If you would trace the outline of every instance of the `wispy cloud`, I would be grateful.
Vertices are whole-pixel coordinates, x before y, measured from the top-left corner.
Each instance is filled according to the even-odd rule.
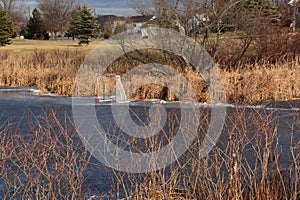
[[[135,15],[137,14],[135,10],[130,8],[95,8],[96,10],[97,15],[108,15],[125,16],[130,16]]]
[[[88,6],[92,9],[96,9],[97,13],[97,14],[104,15],[109,15],[111,14],[121,16],[127,16],[136,14],[135,10],[131,8],[131,0],[89,0],[83,1],[85,0],[79,0],[82,4],[85,2],[87,2]],[[32,0],[24,0],[25,3],[32,9],[37,6],[37,5],[36,1]]]
[[[96,8],[114,8],[112,9],[119,8],[130,8],[130,0],[108,0],[110,1],[104,0],[87,0],[87,4],[91,7]],[[82,1],[84,0],[80,0]]]

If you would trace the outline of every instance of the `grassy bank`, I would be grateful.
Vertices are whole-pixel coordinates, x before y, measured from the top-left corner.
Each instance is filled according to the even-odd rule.
[[[74,95],[74,85],[76,74],[85,57],[93,47],[76,47],[70,48],[66,47],[61,49],[56,49],[56,45],[62,42],[54,42],[53,46],[47,46],[48,50],[41,48],[43,42],[30,48],[26,45],[29,50],[25,53],[20,54],[18,44],[0,49],[0,86],[27,86],[39,88],[43,94],[48,91],[60,95]],[[259,102],[283,99],[291,99],[300,97],[300,63],[296,61],[282,63],[270,64],[269,63],[245,67],[232,71],[221,70],[223,81],[227,94],[227,101],[231,103],[255,103]],[[166,57],[163,58],[154,53],[155,62],[160,62],[174,66],[181,66],[176,68],[192,85],[200,101],[209,101],[209,96],[206,85],[201,76],[190,68],[178,58]],[[131,91],[130,81],[138,81],[143,82],[145,75],[141,72],[124,81],[125,88],[132,98],[138,99],[153,98],[161,98],[167,100],[176,100],[176,97],[162,87],[157,85],[150,85]],[[136,61],[131,58],[121,58],[113,63],[110,71],[114,71],[121,74],[142,63]],[[85,95],[94,95],[95,80],[96,78],[95,72],[91,72],[92,78],[88,80],[83,84]],[[173,80],[169,80],[171,86],[179,91],[181,90],[181,86],[175,76]],[[153,73],[147,75],[148,80],[154,80],[159,78],[162,74]],[[148,61],[153,61],[153,56]],[[67,44],[71,44],[68,40]],[[36,49],[33,47],[40,47]]]
[[[17,39],[12,39],[12,44],[7,46],[1,47],[0,51],[8,51],[13,54],[16,55],[29,55],[33,53],[33,51],[41,51],[62,50],[72,50],[89,51],[96,47],[96,46],[100,44],[100,41],[95,41],[91,42],[89,46],[80,46],[78,45],[78,41],[68,40],[37,40]]]
[[[43,94],[48,91],[60,95],[74,95],[74,84],[77,73],[86,56],[94,48],[102,42],[94,42],[91,46],[83,47],[77,46],[76,41],[39,41],[19,40],[14,42],[12,46],[1,47],[0,52],[0,86],[27,86],[39,88]],[[240,64],[236,66],[236,70],[227,70],[220,66],[220,68],[227,95],[227,101],[231,103],[253,103],[274,100],[300,98],[300,67],[299,58],[292,60],[273,63],[263,62],[254,65],[248,64]],[[147,50],[143,52],[149,55],[133,53],[128,57],[124,56],[114,62],[107,71],[107,73],[113,73],[122,74],[140,64],[147,62],[166,64],[172,66],[190,82],[198,97],[199,101],[209,101],[209,96],[206,85],[201,76],[191,68],[181,59],[165,52],[149,51]],[[147,85],[132,91],[131,82],[138,81],[142,83],[145,77],[144,73],[140,72],[123,81],[126,89],[130,97],[135,99],[156,98],[161,98],[167,100],[175,100],[179,98],[161,86],[157,85]],[[95,81],[97,72],[90,72],[90,75],[95,78],[90,78],[80,85],[85,95],[94,95]],[[168,82],[178,91],[182,91],[182,86],[175,77]],[[154,72],[147,75],[148,80],[154,80],[159,78],[161,74]]]

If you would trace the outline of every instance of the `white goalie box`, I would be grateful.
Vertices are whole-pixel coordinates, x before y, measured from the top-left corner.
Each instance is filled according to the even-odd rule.
[[[121,76],[112,74],[110,75],[103,75],[102,77],[98,77],[96,78],[95,91],[96,101],[97,103],[104,102],[113,102],[120,103],[125,102],[128,100],[127,99],[123,85],[121,80]]]

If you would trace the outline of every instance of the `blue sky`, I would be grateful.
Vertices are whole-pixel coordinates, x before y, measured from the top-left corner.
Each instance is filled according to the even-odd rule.
[[[78,0],[82,3],[87,2],[88,6],[92,9],[96,9],[97,14],[105,15],[112,14],[120,16],[128,16],[136,14],[135,10],[131,8],[131,0],[84,0]],[[36,1],[32,0],[25,0],[25,1],[31,8],[32,9],[35,7]]]

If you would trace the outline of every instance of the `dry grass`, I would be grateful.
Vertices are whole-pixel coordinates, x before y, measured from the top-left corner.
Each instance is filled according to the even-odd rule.
[[[29,86],[39,88],[44,94],[47,90],[59,95],[77,95],[76,90],[74,94],[74,82],[79,68],[89,51],[99,44],[99,42],[93,42],[89,47],[78,47],[75,41],[39,41],[17,40],[11,46],[1,47],[0,56],[0,85],[5,86]],[[273,100],[299,98],[300,96],[300,82],[299,77],[300,69],[299,58],[295,60],[277,62],[274,64],[268,62],[252,65],[248,64],[235,66],[236,70],[227,71],[225,69],[221,71],[226,89],[227,93],[227,101],[235,103],[254,103]],[[201,76],[189,67],[182,59],[164,52],[152,51],[143,51],[122,57],[114,62],[107,70],[107,73],[115,73],[122,74],[131,69],[143,63],[159,63],[172,66],[190,82],[200,102],[209,101],[209,96],[206,85]],[[180,96],[175,96],[174,93],[186,91],[184,86],[178,82],[176,77],[169,82],[176,91],[171,91],[159,85],[147,85],[132,91],[131,82],[143,82],[145,75],[141,72],[126,79],[125,87],[130,97],[135,99],[158,98],[169,100],[175,100],[180,99]],[[94,95],[95,79],[95,72],[87,72],[87,77],[82,84],[76,86],[77,94]],[[160,76],[157,72],[152,72],[146,76],[150,80],[158,79]]]
[[[19,55],[29,55],[33,52],[37,50],[39,51],[64,50],[78,50],[89,51],[93,49],[102,42],[98,41],[95,41],[91,42],[89,46],[80,46],[78,45],[78,41],[68,40],[42,40],[44,41],[38,40],[37,40],[15,39],[12,40],[12,44],[7,46],[1,47],[0,51],[8,51],[14,54]]]
[[[287,100],[300,97],[300,63],[295,61],[295,62],[272,65],[271,67],[266,67],[257,65],[251,69],[245,70],[238,70],[230,72],[222,71],[223,82],[224,82],[226,88],[227,96],[229,102],[238,103],[244,103],[249,104],[261,102],[281,100]]]
[[[83,145],[79,142],[76,130],[72,123],[63,123],[69,121],[66,115],[59,115],[52,111],[45,111],[44,115],[37,116],[27,113],[17,125],[9,121],[4,124],[1,124],[0,135],[0,195],[2,199],[81,199],[85,196],[83,183],[85,178],[84,173],[90,157]]]
[[[94,41],[88,46],[79,47],[76,41],[69,40],[59,41],[45,41],[23,40],[14,40],[12,45],[7,46],[0,48],[0,86],[28,86],[40,89],[42,93],[48,92],[47,90],[59,95],[72,95],[74,82],[77,71],[84,60],[86,55],[100,43],[99,41]]]
[[[278,144],[279,135],[278,128],[278,116],[273,112],[269,112],[262,110],[257,110],[235,109],[228,114],[223,133],[216,147],[210,152],[209,156],[203,158],[199,158],[199,149],[202,144],[203,134],[205,134],[209,120],[208,111],[202,110],[203,115],[199,129],[199,136],[190,148],[178,162],[168,167],[152,172],[140,174],[135,174],[120,172],[115,172],[115,176],[112,181],[113,186],[111,199],[206,199],[217,199],[221,200],[228,199],[243,199],[247,200],[262,199],[299,199],[300,191],[299,185],[300,181],[299,176],[300,147],[296,134],[299,134],[299,112],[291,113],[289,124],[289,132],[284,133],[290,138],[291,144],[283,147]],[[163,141],[172,138],[176,130],[171,128],[162,136],[152,137],[146,141],[140,141],[143,147],[143,152],[149,153],[153,151],[153,147],[160,148],[164,146]],[[122,144],[131,144],[134,149],[134,144],[139,144],[134,140],[127,141],[122,135],[115,135],[115,143]],[[283,148],[291,151],[292,155],[287,162],[287,158],[282,155]],[[154,164],[149,161],[149,165]]]
[[[274,111],[238,109],[229,110],[223,133],[217,145],[207,157],[199,158],[199,151],[210,120],[208,109],[201,109],[202,116],[198,131],[198,136],[185,154],[175,163],[170,166],[148,173],[137,174],[114,171],[110,181],[111,189],[109,193],[110,199],[185,199],[209,199],[213,200],[238,199],[252,200],[259,199],[299,199],[300,191],[300,149],[299,136],[300,124],[299,111],[291,112],[289,116],[289,121],[285,138],[279,138],[279,132],[278,116]],[[9,121],[2,125],[0,131],[0,170],[0,193],[3,199],[102,199],[97,192],[89,189],[89,185],[85,184],[84,172],[90,159],[89,155],[78,139],[76,128],[66,115],[57,113],[53,111],[45,111],[44,115],[37,116],[27,115],[19,122],[17,126]],[[140,139],[124,137],[123,133],[117,130],[108,130],[108,134],[114,143],[130,148],[134,152],[141,152],[148,153],[161,148],[173,137],[177,128],[173,125],[178,123],[180,112],[169,112],[165,131],[150,138]],[[290,145],[280,146],[278,141],[282,139],[290,141]],[[289,151],[291,155],[288,161],[282,151]],[[148,165],[153,165],[155,161],[149,161]]]
[[[63,95],[71,95],[73,90],[73,86],[76,74],[79,68],[85,57],[85,54],[81,51],[62,50],[42,51],[33,51],[31,55],[13,56],[8,51],[0,52],[1,62],[0,69],[0,85],[5,86],[26,86],[35,87],[41,89],[42,93],[47,92],[46,89],[47,87],[52,92],[56,94]]]

